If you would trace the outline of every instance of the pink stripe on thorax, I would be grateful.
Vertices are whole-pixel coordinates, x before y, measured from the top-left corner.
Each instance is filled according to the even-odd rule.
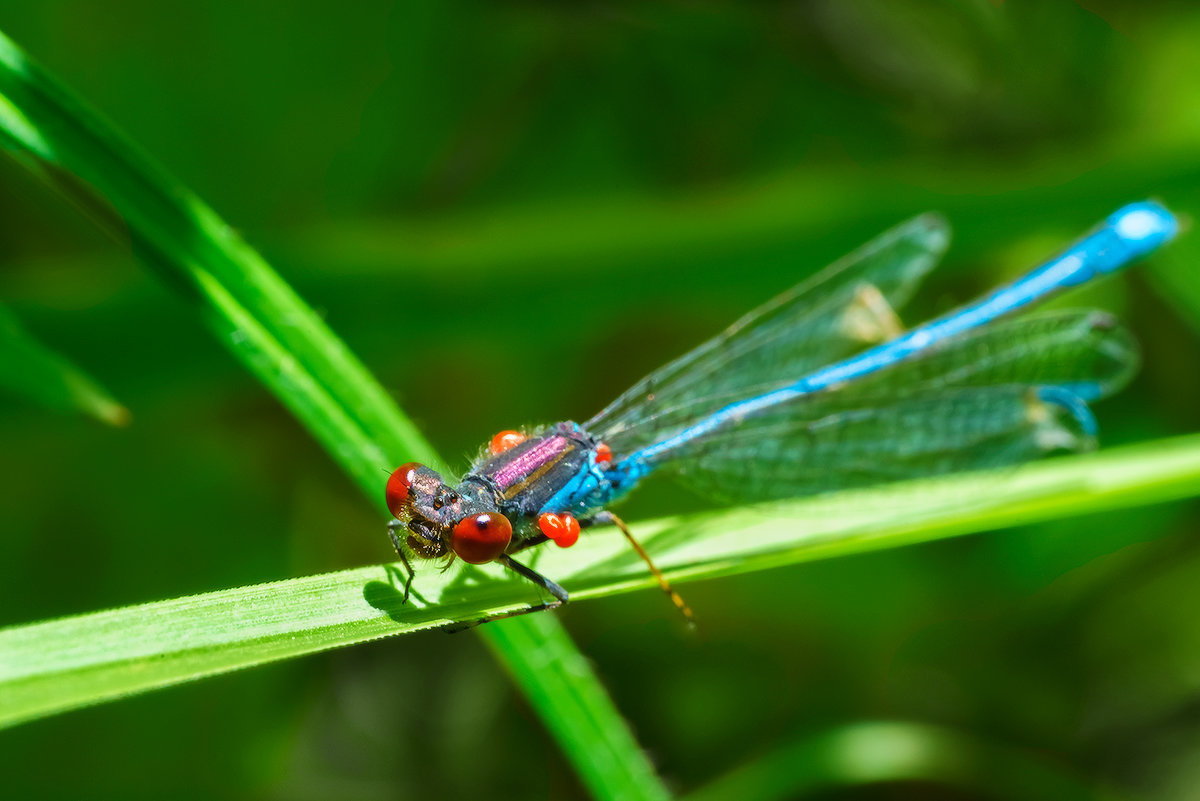
[[[568,443],[567,439],[561,436],[555,436],[542,442],[518,456],[495,473],[492,478],[501,490],[505,489],[528,475],[564,451]]]

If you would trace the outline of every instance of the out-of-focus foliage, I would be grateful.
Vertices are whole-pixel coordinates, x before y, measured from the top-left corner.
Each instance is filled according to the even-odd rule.
[[[22,328],[19,323],[4,307],[0,306],[0,386],[15,395],[22,396],[51,408],[79,411],[111,425],[124,425],[128,423],[129,412],[113,399],[85,373],[60,355],[53,352]]]
[[[122,127],[245,233],[387,383],[447,455],[469,454],[495,430],[546,419],[585,418],[640,375],[891,223],[931,207],[955,224],[956,245],[908,317],[941,310],[1030,264],[1119,204],[1151,194],[1194,219],[1200,210],[1200,9],[1177,3],[951,1],[658,4],[386,2],[258,4],[22,3],[0,1],[0,28]],[[561,613],[671,784],[688,791],[787,743],[868,718],[899,717],[969,733],[969,740],[1051,757],[1089,787],[1156,799],[1186,798],[1198,779],[1200,724],[1193,712],[1200,641],[1190,613],[1200,603],[1199,509],[1182,503],[692,585],[687,595],[704,628],[692,639],[652,593],[581,604]],[[376,516],[312,440],[199,328],[179,300],[16,166],[0,162],[0,298],[41,341],[82,366],[131,408],[136,424],[122,430],[0,397],[1,625],[382,561],[389,553]],[[0,734],[7,790],[16,796],[164,795],[182,786],[231,797],[580,796],[575,778],[475,639],[428,634],[244,673],[31,724]],[[1200,429],[1200,243],[1192,231],[1149,264],[1072,300],[1115,308],[1142,339],[1146,365],[1133,387],[1096,409],[1109,445]],[[629,520],[699,505],[671,486],[649,486],[623,508]],[[892,796],[929,797],[931,785],[895,785]],[[991,797],[959,786],[947,798]],[[836,797],[877,797],[866,787]]]

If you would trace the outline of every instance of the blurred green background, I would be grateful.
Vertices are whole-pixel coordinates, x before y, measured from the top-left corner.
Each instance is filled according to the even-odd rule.
[[[891,224],[929,208],[943,211],[955,226],[955,246],[905,320],[938,312],[1029,266],[1124,202],[1154,195],[1193,220],[1200,214],[1200,11],[1185,2],[774,2],[754,3],[321,2],[165,4],[135,0],[28,3],[0,0],[0,29],[133,137],[244,234],[357,351],[446,455],[468,456],[497,429],[590,415],[638,377]],[[858,721],[889,718],[938,724],[1077,776],[1084,787],[1145,799],[1192,799],[1200,782],[1200,509],[1195,502],[1121,512],[687,586],[703,630],[692,638],[656,592],[573,605],[560,613],[672,788],[685,793],[777,749]],[[0,396],[0,626],[388,560],[380,516],[280,406],[204,331],[178,296],[17,165],[0,160],[0,298],[33,333],[86,369],[134,414],[123,430]],[[0,731],[6,797],[158,797],[183,794],[240,798],[583,797],[572,771],[475,636],[427,633],[206,680]],[[1116,310],[1138,334],[1146,363],[1134,386],[1096,408],[1107,445],[1200,430],[1200,245],[1195,230],[1145,266],[1073,298]],[[997,789],[918,781],[866,786],[847,779],[804,798],[993,798]],[[627,520],[692,508],[703,502],[661,483],[647,487],[624,507]]]

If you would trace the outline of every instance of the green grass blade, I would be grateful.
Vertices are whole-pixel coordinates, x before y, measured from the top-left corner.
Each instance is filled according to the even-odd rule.
[[[117,239],[129,238],[138,254],[196,301],[198,311],[218,338],[280,398],[376,503],[381,503],[381,469],[414,459],[442,468],[441,458],[348,349],[270,267],[204,204],[108,124],[28,60],[16,45],[0,34],[0,146],[48,182]],[[516,676],[536,668],[546,676],[559,674],[558,686],[590,681],[589,708],[576,708],[577,695],[529,698],[552,732],[573,731],[572,741],[601,743],[615,750],[606,762],[615,769],[599,774],[591,767],[597,756],[567,750],[596,795],[659,798],[666,796],[621,717],[593,677],[572,675],[558,659],[574,648],[565,631],[554,621],[535,624],[518,618],[481,631]],[[543,648],[515,650],[501,636],[501,626],[540,639]],[[56,685],[66,709],[84,702],[88,681],[72,687],[69,682]],[[206,652],[242,650],[233,640],[207,646]],[[100,696],[93,695],[102,682],[91,682],[93,697],[114,697],[130,690],[109,689]],[[197,676],[217,669],[192,662]],[[393,624],[374,637],[403,630]],[[131,628],[125,645],[133,646],[135,635]],[[207,609],[216,623],[221,610]]]
[[[372,566],[334,573],[246,587],[0,630],[0,726],[83,705],[227,671],[396,634],[461,623],[519,608],[538,599],[529,584],[492,566],[455,573],[426,572],[417,577],[416,596],[406,606],[400,603],[401,576],[396,566]],[[1200,434],[988,473],[968,474],[774,504],[639,523],[635,527],[660,566],[675,583],[736,574],[1026,523],[1200,495]],[[610,707],[589,672],[571,648],[558,652],[551,615],[535,615],[513,628],[511,619],[483,627],[495,632],[491,646],[556,658],[557,672],[532,660],[509,667],[535,705],[565,703],[576,713],[603,717]],[[580,600],[656,586],[615,532],[595,531],[573,548],[541,550],[536,563]],[[625,770],[627,780],[639,782],[650,768],[644,761],[614,769],[624,746],[588,737],[621,736],[624,729],[605,726],[588,733],[569,720],[547,719],[579,766],[584,779],[611,769]],[[664,598],[664,614],[673,614]]]
[[[440,464],[437,454],[346,347],[273,270],[216,214],[93,111],[83,105],[26,58],[17,46],[0,34],[0,146],[48,182],[118,240],[131,239],[136,251],[158,266],[175,285],[187,287],[196,299],[227,310],[231,301],[245,310],[288,357],[301,364],[313,380],[342,395],[344,409],[361,432],[370,431],[375,453],[402,453],[433,464]],[[244,357],[253,347],[228,339],[240,335],[221,324],[217,334]],[[215,286],[225,297],[218,305],[209,296]]]
[[[34,338],[5,307],[0,306],[0,387],[54,409],[78,411],[110,425],[119,426],[129,424],[130,412],[114,399],[105,389],[78,367]]]
[[[1038,753],[989,741],[952,728],[902,721],[862,721],[798,740],[742,767],[686,797],[686,801],[723,801],[735,799],[766,801],[812,796],[870,785],[912,782],[961,790],[974,797],[1031,801],[1036,799],[1113,801],[1123,796],[1092,786],[1067,768]]]
[[[509,669],[513,679],[536,707],[555,704],[568,697],[572,699],[572,707],[601,718],[608,714],[609,699],[602,689],[589,661],[574,647],[550,651],[560,640],[546,636],[553,633],[555,619],[546,613],[530,616],[527,626],[495,626],[495,636],[488,640],[489,646],[500,656],[509,651],[540,652],[553,659],[565,669],[547,672],[528,661],[501,660]],[[615,784],[611,778],[631,774],[643,797],[670,798],[648,761],[642,760],[632,765],[616,763],[624,749],[624,731],[605,726],[598,733],[604,736],[616,736],[618,741],[608,742],[580,738],[581,729],[558,718],[549,718],[547,722],[561,746],[577,766],[585,784],[600,798],[620,798],[630,795],[629,790]]]

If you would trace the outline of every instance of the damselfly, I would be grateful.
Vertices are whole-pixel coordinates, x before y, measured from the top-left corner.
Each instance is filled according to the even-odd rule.
[[[513,558],[518,551],[550,540],[564,548],[576,543],[582,528],[609,523],[617,525],[685,615],[689,611],[622,522],[607,509],[651,474],[671,474],[709,494],[731,500],[772,499],[1024,461],[1052,451],[1077,451],[1093,446],[1097,426],[1087,404],[1122,387],[1137,365],[1137,345],[1109,314],[1094,310],[1055,310],[1015,316],[1040,300],[1119,269],[1173,238],[1178,222],[1162,205],[1148,201],[1125,206],[1061,254],[1023,277],[951,313],[903,332],[895,310],[905,303],[948,245],[948,227],[938,215],[923,215],[900,225],[740,319],[718,336],[647,376],[586,423],[562,422],[535,430],[499,432],[456,486],[431,469],[411,462],[392,472],[386,486],[390,537],[408,572],[406,600],[414,575],[405,550],[423,559],[461,559],[473,565],[496,561],[547,590],[554,599],[534,608],[557,606],[569,600],[565,589]]]

